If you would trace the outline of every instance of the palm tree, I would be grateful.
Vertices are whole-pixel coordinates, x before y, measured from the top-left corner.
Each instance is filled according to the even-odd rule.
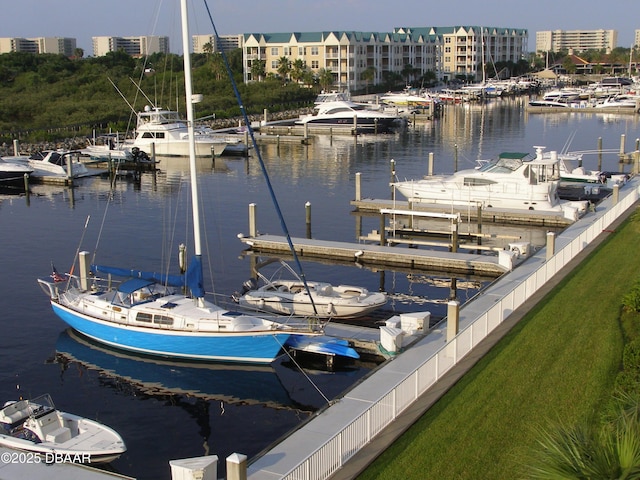
[[[261,59],[257,59],[252,61],[250,69],[251,73],[251,78],[255,81],[261,81],[265,77],[266,73],[266,65],[265,61]]]
[[[568,479],[614,479],[623,480],[640,478],[640,397],[627,394],[619,396],[614,414],[610,420],[598,427],[592,422],[584,421],[574,426],[559,425],[553,428],[541,430],[537,450],[533,452],[530,462],[525,467],[527,478],[555,480]]]
[[[305,62],[301,59],[296,59],[293,63],[291,67],[290,76],[292,80],[299,83],[304,78],[307,67]]]
[[[324,68],[318,71],[318,81],[320,85],[323,90],[327,90],[334,84],[334,79],[332,71]]]
[[[278,59],[278,63],[277,72],[286,83],[287,77],[291,71],[291,63],[287,56],[283,56]]]
[[[375,67],[369,66],[363,71],[360,78],[366,82],[366,92],[368,95],[368,89],[369,83],[373,81],[375,79],[376,71]]]

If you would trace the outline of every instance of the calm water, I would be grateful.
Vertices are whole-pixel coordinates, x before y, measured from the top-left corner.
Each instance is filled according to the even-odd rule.
[[[0,197],[0,241],[2,245],[2,290],[3,332],[0,336],[0,401],[50,392],[59,408],[102,421],[121,432],[129,451],[112,465],[118,472],[144,479],[170,478],[169,460],[209,454],[219,455],[219,472],[223,472],[225,458],[234,451],[253,456],[306,419],[370,370],[371,365],[332,373],[309,370],[314,385],[285,361],[266,367],[177,364],[140,359],[104,350],[70,337],[34,280],[49,274],[52,261],[60,271],[68,271],[78,249],[95,252],[97,262],[148,270],[176,264],[178,244],[191,241],[186,162],[164,161],[157,175],[144,174],[140,181],[121,179],[112,189],[107,179],[93,178],[80,182],[74,189],[38,185],[30,197],[7,195]],[[452,172],[456,149],[459,169],[473,166],[477,158],[489,158],[503,151],[531,151],[534,144],[561,151],[571,138],[570,150],[594,150],[601,136],[604,148],[618,151],[621,133],[626,135],[627,151],[633,150],[640,133],[637,117],[572,113],[526,115],[522,101],[502,100],[483,106],[450,107],[441,119],[384,137],[320,138],[313,145],[266,145],[262,151],[282,210],[292,236],[306,236],[305,202],[311,202],[313,238],[355,242],[356,221],[349,203],[354,197],[354,175],[362,173],[364,197],[389,197],[390,162],[393,158],[399,178],[414,178],[426,173],[428,153],[434,152],[436,172]],[[207,273],[213,291],[228,298],[249,277],[249,262],[236,235],[248,232],[248,204],[257,203],[259,232],[282,234],[260,170],[255,161],[229,158],[215,162],[199,162],[206,235]],[[387,312],[428,309],[436,316],[443,316],[449,292],[446,276],[373,270],[308,262],[304,264],[306,277],[362,285],[374,290],[382,288],[392,295]],[[487,280],[460,278],[456,295],[463,302],[474,295]],[[616,154],[608,153],[602,157],[603,170],[619,170]],[[363,219],[363,233],[379,228],[377,217]],[[587,168],[596,169],[599,157],[591,154],[583,161]]]

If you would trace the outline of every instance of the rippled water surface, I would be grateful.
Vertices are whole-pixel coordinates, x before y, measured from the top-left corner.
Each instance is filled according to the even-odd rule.
[[[128,452],[112,464],[116,471],[142,479],[170,478],[169,460],[216,453],[223,469],[224,459],[233,452],[246,453],[250,458],[295,427],[369,371],[372,365],[331,373],[312,370],[307,373],[314,384],[284,360],[267,367],[180,364],[136,358],[99,348],[70,336],[36,283],[36,277],[49,275],[52,261],[60,271],[68,271],[78,250],[91,251],[99,263],[155,270],[175,265],[179,243],[191,241],[186,160],[163,161],[157,174],[144,174],[139,181],[123,177],[112,187],[106,178],[84,179],[74,189],[38,185],[30,197],[6,194],[0,197],[0,242],[2,246],[1,309],[4,314],[0,339],[0,401],[49,392],[60,409],[100,420],[118,430],[128,444]],[[310,146],[284,142],[263,146],[262,153],[291,236],[306,237],[305,204],[310,202],[312,214],[311,233],[314,238],[356,242],[356,221],[350,202],[355,196],[355,174],[361,173],[363,197],[390,198],[391,159],[399,178],[415,178],[427,173],[427,157],[433,152],[437,174],[474,166],[478,158],[489,158],[503,151],[531,151],[535,144],[551,150],[595,151],[600,138],[606,153],[585,155],[584,167],[619,170],[617,153],[624,134],[626,151],[635,150],[639,135],[637,116],[571,113],[527,115],[522,100],[503,100],[484,105],[448,107],[440,119],[381,137],[317,137]],[[208,289],[228,298],[249,277],[249,262],[236,235],[248,232],[248,205],[257,204],[259,232],[282,234],[262,173],[254,159],[231,158],[198,162],[205,222]],[[431,310],[434,316],[443,316],[449,291],[447,275],[430,275],[423,272],[398,272],[304,262],[306,277],[383,289],[392,295],[385,314],[418,308]],[[486,280],[458,278],[457,295],[463,303],[477,292]],[[362,219],[364,233],[380,227],[376,216]]]

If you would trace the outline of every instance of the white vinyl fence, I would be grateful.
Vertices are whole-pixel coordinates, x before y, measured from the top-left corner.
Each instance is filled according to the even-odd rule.
[[[594,214],[589,214],[557,236],[555,244],[555,255],[546,261],[546,251],[542,250],[495,283],[492,287],[464,306],[460,311],[460,332],[450,342],[446,342],[445,331],[432,331],[422,340],[379,370],[339,401],[251,465],[248,470],[250,479],[324,480],[330,477],[433,385],[510,315],[638,200],[638,181],[633,179],[619,191],[619,201],[614,206],[612,196],[605,200]],[[398,373],[407,368],[402,379],[398,382]],[[366,398],[374,390],[378,396]],[[331,426],[336,428],[331,434]]]

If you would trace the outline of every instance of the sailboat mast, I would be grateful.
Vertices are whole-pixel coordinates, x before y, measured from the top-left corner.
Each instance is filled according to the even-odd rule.
[[[202,252],[201,247],[200,219],[199,208],[199,199],[196,169],[196,158],[193,103],[191,61],[190,60],[190,50],[187,3],[187,0],[181,0],[182,41],[183,46],[185,87],[187,122],[189,142],[189,157],[191,188],[192,205],[194,232],[194,254],[200,258]]]

